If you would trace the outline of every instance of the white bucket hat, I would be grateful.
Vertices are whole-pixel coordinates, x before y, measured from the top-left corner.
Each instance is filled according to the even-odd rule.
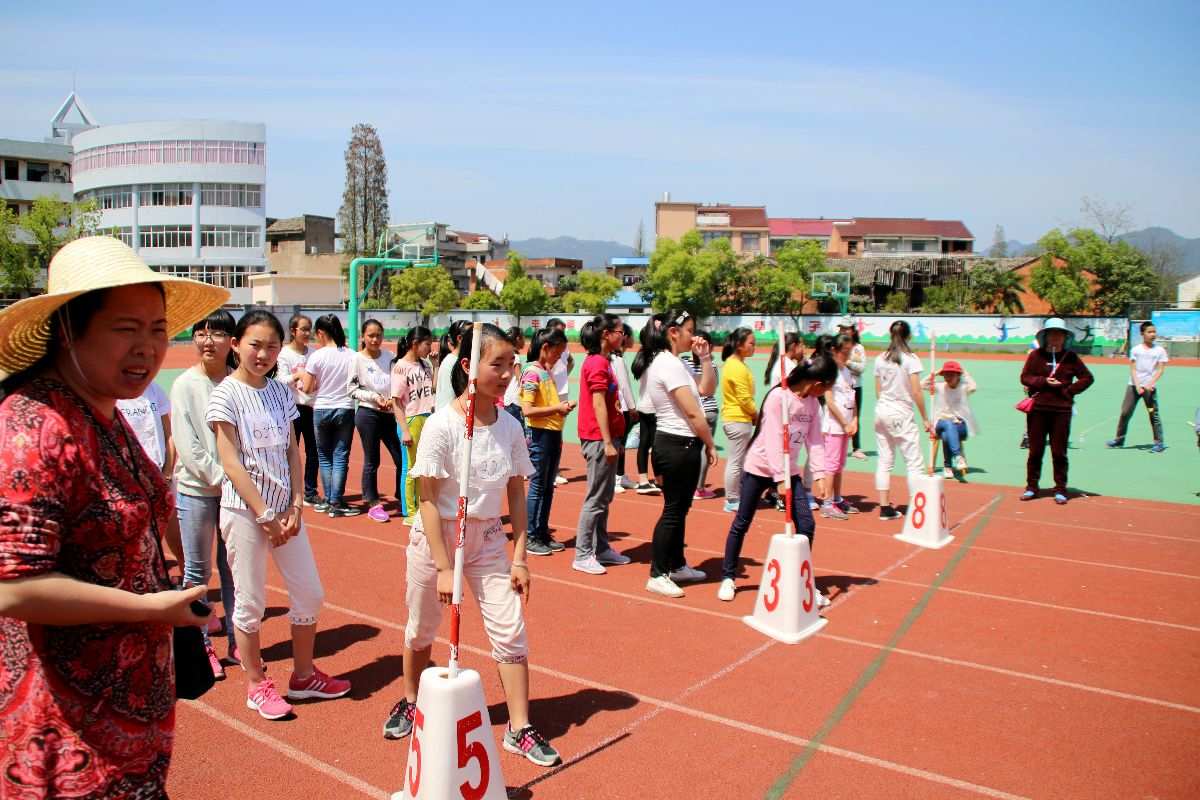
[[[59,250],[49,264],[46,294],[22,300],[0,311],[0,378],[7,377],[30,367],[46,354],[50,333],[49,320],[52,314],[74,298],[93,291],[138,284],[159,284],[164,290],[168,337],[173,337],[227,302],[230,293],[222,288],[192,280],[164,275],[151,270],[131,248],[118,240],[107,236],[94,236],[72,241]]]
[[[1066,335],[1063,350],[1069,349],[1074,339],[1074,334],[1067,326],[1063,319],[1058,317],[1046,319],[1041,329],[1036,335],[1039,347],[1045,349],[1045,335],[1048,331],[1055,330],[1063,331]]]

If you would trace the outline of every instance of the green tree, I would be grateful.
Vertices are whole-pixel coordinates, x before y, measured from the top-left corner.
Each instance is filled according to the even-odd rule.
[[[923,297],[920,309],[923,313],[938,314],[949,314],[958,313],[964,310],[963,293],[959,288],[953,285],[927,286],[923,292]]]
[[[578,288],[562,295],[562,308],[567,313],[585,312],[599,315],[604,312],[613,296],[620,290],[621,285],[618,279],[597,271],[584,271],[575,276]],[[559,290],[563,289],[561,280]]]
[[[1089,229],[1079,228],[1065,234],[1056,228],[1045,235],[1040,242],[1046,252],[1067,261],[1076,272],[1086,270],[1094,275],[1096,284],[1090,298],[1091,307],[1098,314],[1116,316],[1125,314],[1130,303],[1150,300],[1160,295],[1161,280],[1147,256],[1129,243]],[[1087,283],[1080,277],[1086,290]]]
[[[0,296],[12,296],[27,292],[34,287],[36,272],[31,265],[30,250],[26,245],[16,240],[15,235],[18,227],[16,214],[6,205],[0,205]]]
[[[99,211],[95,201],[76,203],[61,201],[51,197],[41,197],[34,200],[30,212],[19,218],[18,226],[32,237],[34,269],[46,269],[50,261],[61,246],[81,236],[94,235],[97,231]]]
[[[515,315],[521,316],[541,313],[545,307],[550,294],[538,279],[527,276],[524,267],[523,258],[517,251],[509,251],[507,258],[507,273],[499,298],[504,309]]]
[[[419,310],[423,317],[423,324],[428,324],[428,319],[435,314],[447,311],[457,306],[460,301],[460,296],[448,271],[440,266],[429,268],[406,268],[390,279],[390,283],[393,308],[407,310]]]
[[[712,315],[717,308],[723,285],[722,279],[732,272],[737,262],[737,257],[727,239],[719,238],[705,245],[698,231],[692,230],[682,236],[678,242],[664,238],[657,241],[645,278],[638,287],[641,294],[649,300],[656,311],[680,308],[685,309],[694,316],[703,318]]]
[[[390,216],[389,210],[387,166],[379,134],[372,124],[360,123],[353,126],[345,152],[345,179],[342,203],[338,213],[344,252],[350,257],[375,254],[382,233],[386,230]],[[360,272],[360,280],[365,286],[381,266],[372,266]],[[378,280],[373,285],[372,293],[381,299],[386,292],[384,281]],[[351,292],[361,292],[361,287],[350,287]]]
[[[488,288],[478,288],[465,297],[461,305],[462,308],[476,310],[495,310],[503,308],[500,298]]]
[[[970,271],[971,303],[976,310],[1005,314],[1024,313],[1024,307],[1021,298],[1024,288],[1022,277],[1012,270],[1003,270],[991,263],[986,262]]]
[[[886,313],[902,313],[907,311],[909,306],[909,297],[907,293],[902,291],[895,291],[889,294],[882,309]]]
[[[754,291],[757,297],[756,309],[761,313],[785,314],[798,319],[807,300],[812,274],[826,270],[826,258],[824,249],[819,242],[792,240],[774,253],[775,265],[765,264],[758,270],[753,282]]]
[[[1036,295],[1049,304],[1053,313],[1063,315],[1077,313],[1086,307],[1088,300],[1088,284],[1077,266],[1063,255],[1069,254],[1070,246],[1059,230],[1053,230],[1040,240],[1039,245],[1044,251],[1039,264],[1030,273],[1030,288]],[[1059,267],[1055,262],[1055,256],[1066,260],[1066,267]]]

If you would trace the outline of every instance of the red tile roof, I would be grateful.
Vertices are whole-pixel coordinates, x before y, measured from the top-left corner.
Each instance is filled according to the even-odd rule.
[[[810,236],[817,237],[829,237],[832,233],[834,220],[828,219],[784,218],[769,218],[770,236],[787,237]]]
[[[856,218],[849,223],[837,225],[841,237],[886,236],[898,235],[907,236],[931,236],[954,239],[974,239],[973,235],[960,220],[930,220],[922,218]]]

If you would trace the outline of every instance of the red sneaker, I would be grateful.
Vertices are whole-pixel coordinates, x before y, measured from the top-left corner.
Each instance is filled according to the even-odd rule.
[[[298,680],[294,673],[290,680],[287,695],[289,699],[332,699],[339,698],[349,693],[352,685],[347,680],[331,677],[314,667],[313,674],[303,680]]]
[[[255,710],[264,718],[270,720],[277,720],[289,716],[293,711],[292,706],[281,698],[273,682],[269,677],[248,689],[246,707]]]

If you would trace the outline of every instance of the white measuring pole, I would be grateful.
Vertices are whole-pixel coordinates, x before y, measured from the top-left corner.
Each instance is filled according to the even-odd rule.
[[[460,464],[458,477],[459,493],[457,508],[457,534],[453,562],[453,586],[452,590],[449,677],[454,680],[458,674],[459,643],[463,581],[464,548],[467,524],[468,489],[471,472],[471,461],[475,418],[476,384],[481,345],[482,322],[475,321],[472,330],[465,420],[466,428],[463,458]],[[461,353],[456,357],[461,358]]]
[[[785,323],[781,322],[778,330],[781,399],[782,433],[782,453],[784,458],[785,472],[785,485],[786,489],[784,494],[785,532],[790,537],[795,535],[792,512],[792,505],[795,501],[791,488],[791,468],[789,418],[789,399],[790,391],[787,384],[787,374],[785,366],[786,354],[786,338]]]

